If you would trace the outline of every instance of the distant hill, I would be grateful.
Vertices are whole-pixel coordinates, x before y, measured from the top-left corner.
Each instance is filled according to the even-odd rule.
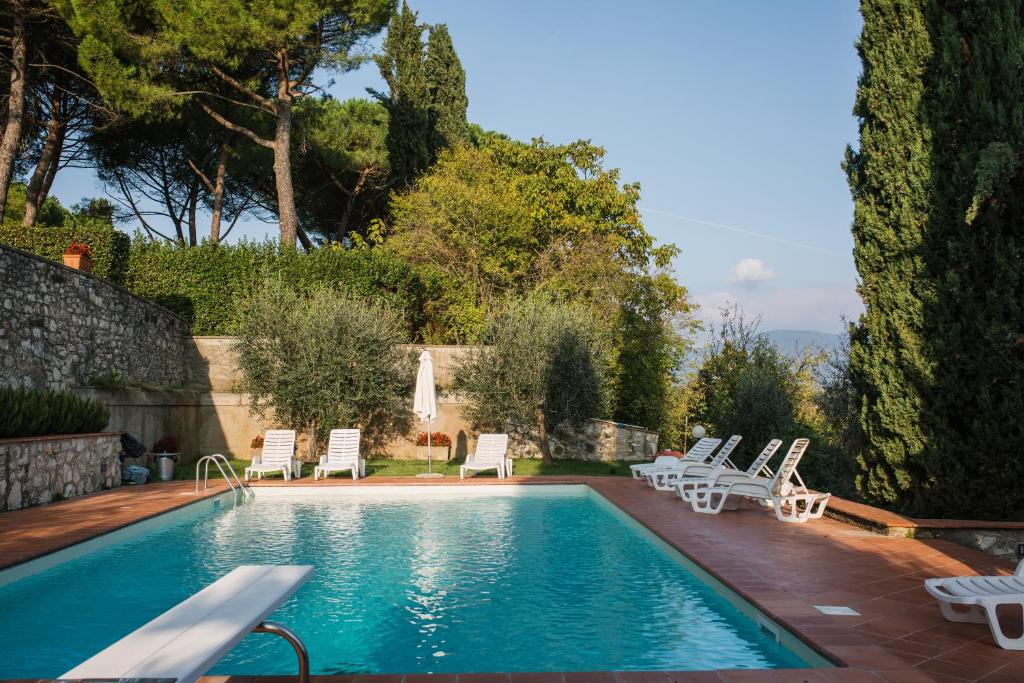
[[[771,343],[782,352],[788,355],[793,355],[796,351],[809,346],[813,346],[823,351],[830,352],[841,344],[841,335],[818,331],[796,330],[771,330],[764,333]]]

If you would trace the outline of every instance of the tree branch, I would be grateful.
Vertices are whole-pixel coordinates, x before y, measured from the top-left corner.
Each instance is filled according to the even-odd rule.
[[[245,136],[254,142],[269,149],[273,149],[274,145],[273,141],[262,138],[254,132],[247,128],[234,123],[225,118],[204,102],[199,101],[200,107],[219,124],[232,131]]]
[[[217,67],[213,65],[208,65],[212,73],[232,87],[272,113],[275,111],[274,104],[271,100],[260,95],[254,92],[239,81]]]

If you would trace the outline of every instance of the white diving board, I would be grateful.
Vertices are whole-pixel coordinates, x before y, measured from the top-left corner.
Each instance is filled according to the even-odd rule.
[[[60,680],[81,680],[168,679],[183,683],[194,683],[249,634],[255,631],[280,634],[292,644],[299,656],[300,679],[308,679],[308,658],[301,641],[281,625],[263,621],[307,581],[315,569],[311,566],[287,565],[249,565],[238,567],[220,579],[64,674]]]

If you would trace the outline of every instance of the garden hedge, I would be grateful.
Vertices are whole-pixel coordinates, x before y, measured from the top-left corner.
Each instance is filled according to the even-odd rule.
[[[60,227],[38,226],[26,229],[19,224],[7,222],[0,225],[0,242],[61,263],[66,248],[72,241],[85,242],[93,249],[94,274],[119,284],[124,284],[131,239],[127,235],[114,229],[109,222],[96,219],[69,218],[68,224]]]
[[[189,322],[194,335],[232,335],[238,333],[241,301],[268,277],[279,277],[302,292],[325,283],[392,308],[406,318],[411,339],[423,324],[423,284],[408,264],[383,250],[345,250],[338,247],[324,247],[307,253],[296,250],[282,252],[275,242],[244,242],[234,245],[218,245],[207,242],[194,248],[144,239],[140,236],[132,241],[125,284],[133,293],[149,299],[179,314]]]
[[[38,436],[91,433],[103,431],[109,422],[111,414],[109,408],[101,402],[80,397],[71,392],[32,388],[3,386],[0,390],[0,415],[4,416],[0,423],[0,438],[16,438]]]

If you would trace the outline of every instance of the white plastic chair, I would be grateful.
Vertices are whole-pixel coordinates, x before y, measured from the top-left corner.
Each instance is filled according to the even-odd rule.
[[[987,623],[996,642],[1002,648],[1012,650],[1024,650],[1024,634],[1015,638],[1006,635],[999,621],[997,610],[1002,605],[1017,606],[1024,615],[1024,560],[1021,560],[1012,576],[972,576],[928,579],[924,582],[926,590],[938,601],[943,617],[952,622]],[[954,605],[959,606],[960,610],[954,609]]]
[[[649,485],[660,491],[669,491],[673,489],[676,481],[688,471],[691,467],[699,465],[714,467],[728,461],[728,456],[743,437],[734,434],[716,455],[711,457],[714,447],[721,443],[721,439],[712,439],[714,443],[704,458],[690,460],[686,459],[680,460],[677,464],[670,468],[648,472],[645,476]]]
[[[326,479],[331,472],[351,470],[352,479],[357,481],[361,477],[365,477],[365,460],[360,457],[360,429],[335,429],[331,430],[326,454],[322,456],[318,464],[314,469],[314,480],[318,480],[322,476]]]
[[[740,472],[734,468],[724,465],[704,475],[685,476],[676,483],[676,492],[684,502],[690,502],[693,491],[711,486],[718,475],[725,473],[741,473],[748,477],[764,476],[770,478],[775,474],[766,466],[782,444],[782,439],[773,439],[752,462],[744,472]]]
[[[770,503],[779,521],[800,523],[819,518],[823,515],[831,494],[809,491],[796,471],[796,467],[809,445],[809,439],[802,438],[794,441],[777,473],[771,478],[755,476],[751,477],[739,472],[726,472],[716,475],[710,486],[694,491],[691,495],[691,504],[694,511],[709,514],[717,514],[728,506],[730,510],[738,509],[739,499],[745,497]],[[798,481],[795,485],[790,480],[794,478]]]
[[[653,462],[641,463],[630,465],[630,469],[633,479],[638,480],[644,479],[647,471],[666,469],[678,463],[681,458],[673,455],[658,455]]]
[[[264,474],[281,471],[286,481],[301,475],[300,465],[295,455],[295,446],[296,434],[294,430],[269,430],[265,433],[263,449],[260,456],[255,457],[249,467],[244,469],[244,477],[248,481],[253,473],[260,479]]]
[[[499,479],[504,479],[506,475],[508,434],[481,434],[477,442],[475,454],[460,467],[460,479],[464,479],[467,470],[478,471],[493,469],[497,470]]]
[[[697,441],[684,456],[667,461],[667,465],[659,467],[654,467],[654,463],[646,463],[640,477],[647,481],[648,485],[651,485],[651,476],[655,473],[670,471],[674,469],[684,462],[705,462],[710,455],[722,440],[708,437],[704,437]],[[664,458],[669,456],[659,456]]]

